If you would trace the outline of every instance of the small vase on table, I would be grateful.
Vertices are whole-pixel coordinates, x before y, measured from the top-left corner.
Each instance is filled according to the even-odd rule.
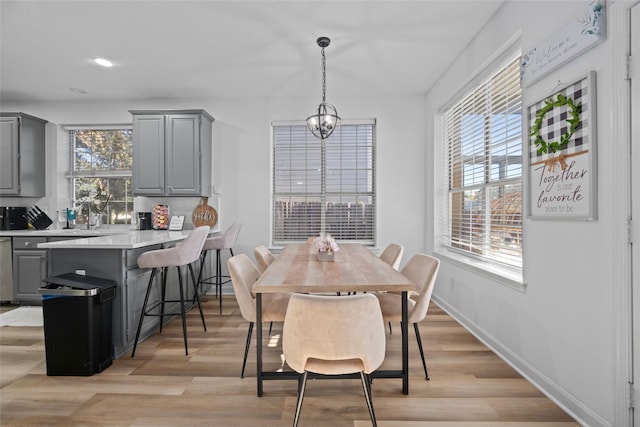
[[[335,240],[328,234],[324,233],[320,233],[319,237],[314,239],[314,245],[317,250],[317,257],[319,261],[323,262],[330,261],[328,262],[334,261],[334,253],[339,250],[339,248]]]

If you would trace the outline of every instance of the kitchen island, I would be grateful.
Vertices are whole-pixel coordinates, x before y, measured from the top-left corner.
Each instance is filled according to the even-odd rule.
[[[0,287],[0,298],[2,302],[24,305],[42,305],[42,297],[37,290],[42,286],[42,282],[48,275],[48,249],[37,248],[39,244],[57,241],[129,233],[130,225],[109,225],[91,229],[80,227],[70,229],[56,228],[41,230],[26,229],[22,230],[6,230],[0,231],[0,241],[2,241],[2,271]]]
[[[46,249],[48,253],[48,276],[54,276],[66,273],[77,273],[115,281],[117,285],[112,315],[113,327],[113,357],[117,358],[132,347],[143,302],[151,270],[138,268],[137,259],[143,252],[169,247],[189,236],[191,230],[176,231],[136,230],[126,230],[126,232],[37,244],[39,249]],[[167,294],[168,299],[179,299],[177,270],[169,268]],[[141,334],[142,339],[159,327],[160,317],[146,317]],[[182,269],[183,279],[187,289],[187,295],[194,295],[188,269]],[[155,287],[150,297],[150,303],[159,299],[159,287]],[[174,311],[176,307],[167,307],[167,311]],[[194,266],[196,275],[200,266]]]

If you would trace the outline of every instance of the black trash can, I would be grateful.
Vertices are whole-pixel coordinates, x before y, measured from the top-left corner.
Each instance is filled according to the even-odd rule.
[[[70,273],[49,277],[43,280],[44,284],[38,291],[42,294],[47,375],[52,376],[89,376],[103,371],[112,364],[112,302],[115,297],[116,285],[115,281]]]

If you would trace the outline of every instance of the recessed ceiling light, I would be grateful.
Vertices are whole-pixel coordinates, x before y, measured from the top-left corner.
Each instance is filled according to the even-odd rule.
[[[112,67],[113,65],[114,64],[110,61],[106,59],[102,58],[97,58],[93,61],[97,64],[104,67]]]
[[[87,94],[88,92],[82,89],[74,87],[70,88],[69,90],[72,92],[76,94]]]

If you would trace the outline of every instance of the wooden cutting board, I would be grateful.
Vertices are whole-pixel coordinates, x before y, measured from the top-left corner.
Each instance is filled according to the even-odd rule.
[[[207,225],[213,228],[216,224],[218,220],[218,214],[215,208],[208,205],[208,197],[202,197],[200,203],[194,210],[192,214],[192,222],[195,228],[196,227]]]

